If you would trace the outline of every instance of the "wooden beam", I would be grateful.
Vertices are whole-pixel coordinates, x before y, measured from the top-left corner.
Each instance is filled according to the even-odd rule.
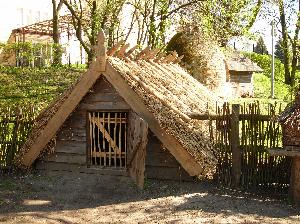
[[[99,32],[97,39],[96,56],[97,60],[98,58],[99,65],[99,69],[102,71],[104,71],[106,67],[106,58],[107,58],[106,54],[105,39],[105,35],[102,29]]]
[[[113,67],[110,63],[107,63],[106,71],[103,74],[107,79],[114,87],[117,91],[125,100],[136,113],[137,113],[148,123],[149,127],[152,131],[176,159],[187,172],[192,176],[200,175],[203,171],[203,167],[198,163],[195,160],[177,140],[177,139],[163,130],[154,116],[147,108],[141,98],[136,94],[122,77]]]
[[[286,156],[295,157],[300,156],[300,147],[296,146],[285,146],[282,148],[276,148],[268,149],[268,150],[270,154],[270,156]]]
[[[179,64],[182,60],[184,57],[184,55],[182,55],[178,57],[173,63],[175,64]]]
[[[127,52],[125,54],[126,57],[130,57],[133,52],[138,48],[138,45],[136,45],[133,47]]]
[[[292,198],[296,206],[299,206],[300,204],[300,167],[300,157],[298,156],[292,158],[291,176],[290,179],[290,195]]]
[[[119,51],[118,50],[117,56],[121,58],[125,58],[125,51],[128,49],[130,45],[128,44],[124,44],[126,45],[123,45]]]
[[[176,52],[174,51],[172,52],[163,59],[162,62],[163,63],[169,64],[176,60],[178,56]]]
[[[252,114],[251,114],[239,114],[239,121],[252,119],[254,120],[265,121],[275,121],[277,118],[271,115]],[[215,114],[203,114],[195,113],[191,113],[187,115],[192,119],[201,120],[224,120],[228,119],[226,117]]]
[[[161,52],[161,53],[157,55],[157,56],[154,60],[154,62],[160,62],[162,59],[163,61],[166,56],[166,53],[165,52]]]
[[[120,41],[110,49],[107,51],[107,55],[109,56],[113,56],[119,49],[124,43],[124,40],[122,40]]]
[[[155,49],[150,50],[147,54],[143,56],[143,59],[146,60],[154,59],[158,53],[161,49],[157,48]]]
[[[146,48],[141,51],[141,52],[137,54],[136,59],[137,60],[143,59],[143,56],[147,54],[150,50],[150,48],[148,45]]]

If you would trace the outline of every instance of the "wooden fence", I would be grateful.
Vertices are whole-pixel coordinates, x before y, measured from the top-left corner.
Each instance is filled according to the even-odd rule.
[[[195,119],[210,121],[210,135],[219,152],[218,164],[216,176],[217,180],[224,186],[237,186],[247,188],[261,188],[272,191],[276,190],[281,192],[287,190],[289,185],[291,160],[287,157],[283,156],[278,156],[270,157],[268,151],[271,148],[278,148],[282,147],[282,132],[280,124],[276,120],[277,115],[281,112],[281,105],[268,105],[265,107],[257,103],[240,105],[236,104],[231,105],[227,104],[216,107],[216,114],[212,115],[203,115],[195,114],[190,116]]]
[[[26,139],[31,129],[34,120],[37,115],[38,111],[37,107],[31,106],[26,106],[28,107],[22,106],[24,107],[6,108],[0,108],[0,168],[9,168],[13,166],[13,161],[16,154]]]

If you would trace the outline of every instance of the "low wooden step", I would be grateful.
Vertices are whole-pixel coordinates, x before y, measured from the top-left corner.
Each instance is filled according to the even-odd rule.
[[[66,171],[73,172],[86,173],[103,175],[120,176],[129,176],[128,172],[126,170],[122,169],[102,168],[93,167],[87,168],[89,167],[78,164],[62,163],[58,162],[44,161],[37,161],[36,165],[36,169],[38,170],[55,171]]]
[[[82,154],[68,153],[56,152],[56,153],[49,155],[48,155],[42,160],[49,162],[67,163],[68,164],[80,164],[84,166],[86,163],[86,155]]]

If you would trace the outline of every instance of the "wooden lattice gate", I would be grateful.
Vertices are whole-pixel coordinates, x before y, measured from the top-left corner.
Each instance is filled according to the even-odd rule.
[[[126,168],[127,144],[127,125],[128,121],[127,118],[128,116],[126,112],[90,112],[88,115],[88,138],[87,161],[90,166],[110,167],[121,168]]]

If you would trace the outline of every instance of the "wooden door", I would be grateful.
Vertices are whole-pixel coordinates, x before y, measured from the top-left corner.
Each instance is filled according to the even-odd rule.
[[[127,147],[126,141],[127,133],[126,135],[127,127],[127,112],[90,112],[88,119],[89,122],[88,127],[88,150],[87,148],[88,156],[88,164],[91,166],[106,167],[122,169],[126,169],[126,160],[127,152],[126,145]]]
[[[148,124],[140,117],[134,112],[129,113],[128,123],[127,152],[128,152],[127,161],[127,165],[130,175],[137,184],[139,188],[143,188],[144,184],[145,162],[146,152],[146,148],[148,140]]]

